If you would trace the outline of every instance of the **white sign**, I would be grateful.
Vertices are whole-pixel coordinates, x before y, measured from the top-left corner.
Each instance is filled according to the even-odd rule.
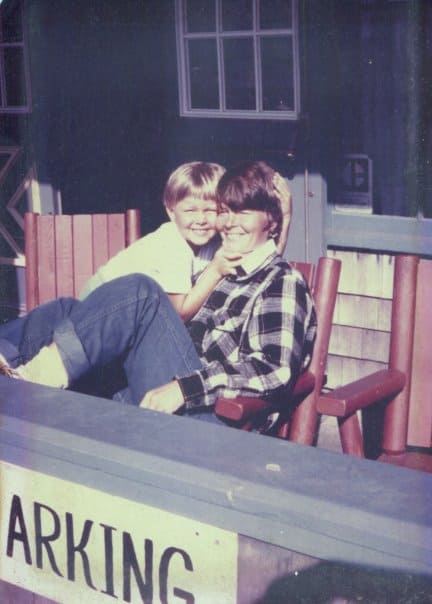
[[[235,534],[129,500],[0,461],[1,506],[0,511],[0,578],[28,590],[64,604],[71,603],[143,602],[147,604],[212,604],[217,603],[232,604],[236,603],[238,539]]]

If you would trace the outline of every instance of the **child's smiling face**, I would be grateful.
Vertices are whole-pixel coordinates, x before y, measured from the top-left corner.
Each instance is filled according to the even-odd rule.
[[[182,237],[187,241],[194,251],[205,245],[214,237],[217,232],[216,226],[217,212],[216,200],[205,200],[193,197],[187,197],[180,201],[171,209],[167,208],[167,212],[169,217],[176,225]]]

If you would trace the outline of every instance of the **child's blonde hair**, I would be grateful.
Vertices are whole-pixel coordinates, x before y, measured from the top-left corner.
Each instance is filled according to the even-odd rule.
[[[222,166],[216,163],[200,162],[196,161],[183,164],[173,171],[168,179],[164,190],[163,201],[165,206],[169,209],[173,208],[176,204],[188,197],[193,197],[206,200],[216,200],[216,191],[218,183],[225,170]]]

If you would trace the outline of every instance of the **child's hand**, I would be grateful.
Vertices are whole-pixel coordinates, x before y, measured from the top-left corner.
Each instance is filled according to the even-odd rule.
[[[276,171],[273,178],[273,182],[275,189],[280,201],[282,213],[284,217],[291,217],[292,211],[292,196],[289,188],[285,179]]]
[[[236,252],[234,253],[227,250],[222,247],[217,250],[217,251],[211,263],[214,269],[218,272],[221,277],[231,274],[236,275],[236,267],[240,265],[242,259],[242,255]]]

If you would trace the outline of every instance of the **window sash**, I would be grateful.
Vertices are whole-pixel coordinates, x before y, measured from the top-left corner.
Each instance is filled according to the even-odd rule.
[[[30,80],[28,71],[27,48],[22,15],[21,13],[21,22],[22,28],[20,40],[7,41],[3,41],[1,37],[2,27],[2,16],[0,10],[0,113],[26,113],[30,111],[31,104],[30,87]],[[14,71],[12,68],[8,69],[8,55],[13,48],[21,51],[16,55],[16,59],[21,66],[19,77],[19,82],[14,73],[11,77],[10,71]],[[11,102],[9,97],[21,94],[23,98],[22,102]],[[23,11],[22,2],[19,2],[18,10]],[[15,89],[11,82],[16,82],[16,89]]]
[[[244,119],[276,119],[291,120],[298,119],[300,112],[300,87],[299,64],[297,0],[291,0],[291,10],[292,20],[291,27],[270,29],[260,29],[258,25],[258,16],[259,0],[251,0],[253,8],[253,14],[252,18],[253,28],[238,30],[222,30],[222,9],[221,0],[214,0],[215,12],[215,30],[210,32],[187,31],[186,22],[186,0],[176,0],[177,53],[178,63],[180,114],[184,116],[205,117],[220,117]],[[227,107],[227,89],[224,62],[224,43],[230,40],[251,39],[253,46],[255,101],[255,107],[244,109]],[[292,107],[287,108],[281,103],[282,109],[264,109],[263,94],[262,54],[261,41],[270,38],[276,39],[282,36],[287,38],[292,50],[291,57],[287,57],[287,65],[291,61],[291,73],[287,72],[287,79],[292,78],[292,82],[288,82],[288,89],[292,88]],[[190,74],[190,53],[189,49],[194,40],[214,40],[216,46],[218,98],[215,99],[214,107],[201,108],[193,106],[192,99],[193,94],[192,87],[194,78]]]

